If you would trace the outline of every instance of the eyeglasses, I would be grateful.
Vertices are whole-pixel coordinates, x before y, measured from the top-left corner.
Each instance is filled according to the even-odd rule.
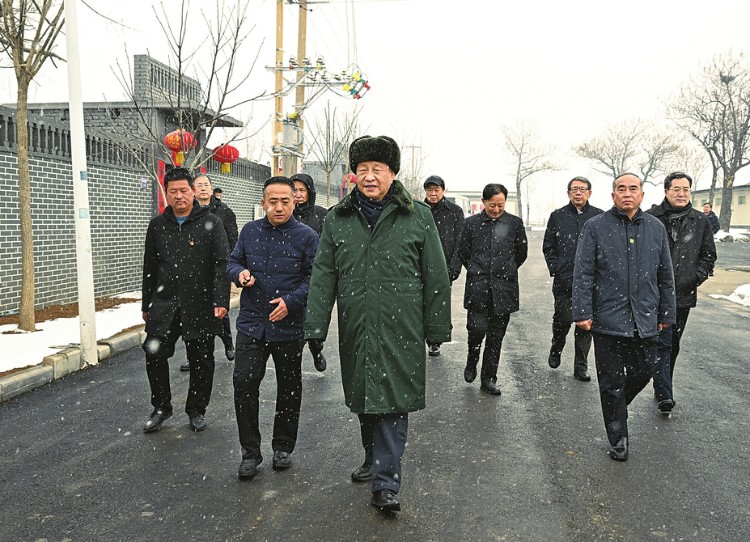
[[[569,188],[569,192],[574,193],[584,193],[589,191],[589,189],[582,187],[574,187],[570,189]]]
[[[676,194],[683,193],[683,194],[687,194],[691,192],[691,189],[686,187],[670,187],[669,191]]]

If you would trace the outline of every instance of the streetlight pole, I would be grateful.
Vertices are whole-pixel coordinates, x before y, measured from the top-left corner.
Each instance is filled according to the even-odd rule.
[[[67,49],[67,55],[71,141],[72,176],[74,199],[74,212],[76,239],[76,251],[80,338],[82,365],[93,365],[98,363],[96,336],[95,310],[88,188],[83,111],[77,17],[77,0],[64,0]]]

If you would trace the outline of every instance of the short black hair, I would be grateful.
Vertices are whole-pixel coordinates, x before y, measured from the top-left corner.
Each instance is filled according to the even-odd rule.
[[[189,170],[185,168],[179,167],[175,167],[166,172],[163,183],[166,191],[169,181],[187,180],[190,186],[193,187],[194,185],[194,179]]]
[[[490,183],[485,186],[483,190],[482,197],[483,200],[489,200],[494,196],[501,193],[507,198],[508,194],[508,190],[504,185],[496,183]]]
[[[614,178],[612,186],[613,190],[615,189],[617,181],[621,178],[625,176],[633,176],[637,178],[638,179],[640,183],[640,187],[643,188],[643,184],[644,184],[643,180],[636,174],[629,172],[625,172],[618,175]]]
[[[292,193],[294,193],[296,187],[295,187],[294,183],[290,178],[282,176],[275,176],[268,179],[264,182],[263,189],[263,193],[265,196],[266,189],[269,185],[276,184],[283,184],[291,187]]]
[[[582,176],[576,176],[570,180],[567,186],[567,191],[571,191],[572,183],[575,181],[582,182],[586,183],[587,187],[587,190],[591,190],[591,182],[586,178]]]
[[[693,181],[691,177],[683,172],[677,171],[671,173],[667,175],[664,181],[664,189],[667,190],[671,187],[672,181],[683,178],[687,179],[691,188]]]

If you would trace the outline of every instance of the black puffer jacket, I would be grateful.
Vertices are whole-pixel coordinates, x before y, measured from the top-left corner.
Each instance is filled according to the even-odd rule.
[[[711,225],[705,214],[693,208],[690,203],[681,210],[674,209],[666,199],[660,204],[655,205],[647,212],[659,218],[667,231],[675,281],[677,308],[695,307],[697,300],[697,287],[705,281],[713,269],[717,255]]]
[[[435,221],[448,268],[450,280],[454,281],[459,277],[462,266],[457,250],[460,237],[465,221],[463,210],[457,205],[444,198],[434,206],[430,206]]]
[[[208,207],[210,211],[221,219],[227,238],[230,254],[237,242],[238,236],[238,228],[235,214],[227,204],[212,196]]]
[[[604,211],[587,203],[580,212],[573,204],[569,203],[551,213],[544,237],[542,249],[550,276],[554,277],[553,286],[553,293],[572,295],[573,274],[575,259],[575,255],[583,225],[591,218]]]
[[[506,212],[494,221],[483,211],[466,219],[458,247],[460,260],[467,270],[464,300],[464,308],[468,310],[486,310],[488,306],[492,307],[495,314],[508,314],[519,310],[519,296],[518,269],[525,262],[528,252],[527,238],[523,224],[520,218]]]
[[[666,232],[658,219],[638,209],[632,220],[615,207],[590,219],[584,226],[576,253],[573,284],[573,321],[593,320],[592,331],[613,336],[634,337],[636,329],[642,339],[657,335],[659,323],[675,324],[676,313],[673,274]]]
[[[313,179],[308,175],[303,173],[299,173],[292,176],[291,180],[304,182],[308,189],[309,197],[307,202],[296,206],[293,214],[296,219],[314,230],[320,236],[327,211],[324,207],[315,205],[316,197],[316,190]]]
[[[183,225],[178,223],[170,206],[161,214],[150,221],[146,236],[143,268],[142,297],[142,311],[148,313],[145,330],[149,334],[166,338],[177,309],[181,310],[182,338],[189,340],[221,333],[221,321],[214,316],[214,307],[223,307],[229,309],[229,282],[226,272],[228,249],[226,237],[220,221],[207,207],[201,207],[195,199],[193,210]]]

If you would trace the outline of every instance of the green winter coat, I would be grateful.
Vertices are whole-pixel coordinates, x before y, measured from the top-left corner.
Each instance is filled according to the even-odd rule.
[[[394,195],[383,211],[375,227],[371,230],[351,194],[336,205],[326,217],[312,271],[305,325],[305,339],[326,339],[334,302],[337,306],[341,371],[346,404],[354,413],[405,413],[425,408],[426,368],[425,341],[439,343],[450,341],[452,327],[450,318],[451,292],[448,271],[434,220],[428,206],[420,202],[415,202],[399,181],[395,181]]]

